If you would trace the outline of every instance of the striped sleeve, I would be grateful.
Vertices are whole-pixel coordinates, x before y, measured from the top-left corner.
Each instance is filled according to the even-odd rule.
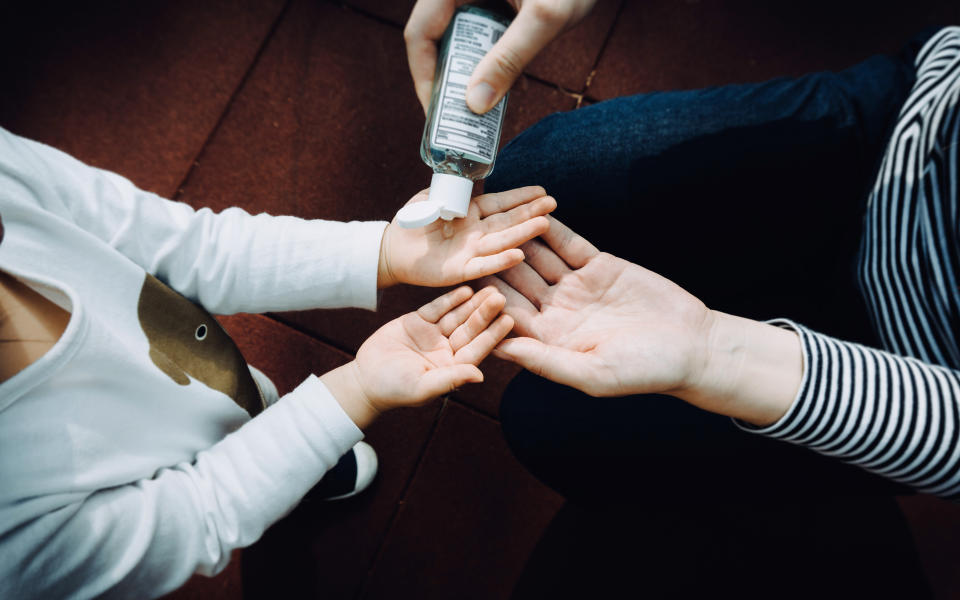
[[[960,372],[822,335],[787,320],[778,320],[770,323],[795,330],[801,339],[804,362],[804,373],[797,397],[785,415],[772,425],[760,428],[737,420],[737,425],[744,429],[808,447],[924,492],[955,500],[960,498],[960,446],[958,442],[958,422],[960,418]]]

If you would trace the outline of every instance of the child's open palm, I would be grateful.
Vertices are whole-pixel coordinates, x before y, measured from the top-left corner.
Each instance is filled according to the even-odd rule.
[[[326,375],[328,386],[350,415],[361,427],[372,420],[378,413],[394,407],[419,405],[469,382],[481,382],[484,378],[477,366],[512,329],[514,322],[510,316],[500,314],[506,298],[492,286],[475,293],[467,286],[461,286],[412,312],[388,322],[362,344],[354,361]]]
[[[549,224],[545,216],[556,207],[556,201],[540,187],[532,186],[498,193],[484,194],[473,199],[466,217],[448,221],[438,220],[423,228],[403,229],[395,221],[387,227],[382,240],[378,280],[380,287],[401,283],[435,287],[453,285],[502,271],[523,261],[524,254],[517,246],[546,232]],[[421,192],[408,202],[426,201],[426,192]]]

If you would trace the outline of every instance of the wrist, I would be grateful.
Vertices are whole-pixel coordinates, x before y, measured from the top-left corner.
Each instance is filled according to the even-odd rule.
[[[390,262],[390,247],[392,232],[394,225],[391,223],[385,227],[381,240],[378,263],[377,282],[378,289],[382,289],[399,283],[393,273]]]
[[[364,429],[378,417],[381,411],[372,403],[366,395],[361,384],[356,362],[352,361],[326,373],[319,378],[321,380],[347,415],[360,429]]]
[[[704,356],[699,369],[683,392],[676,394],[681,398],[709,410],[746,421],[759,426],[771,424],[781,418],[793,403],[800,385],[803,369],[802,352],[799,338],[795,332],[759,322],[712,310],[712,318],[705,344]]]

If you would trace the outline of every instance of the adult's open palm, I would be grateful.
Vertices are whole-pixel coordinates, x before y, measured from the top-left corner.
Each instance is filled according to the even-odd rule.
[[[503,311],[514,318],[516,337],[503,340],[494,353],[545,377],[595,396],[615,396],[652,392],[675,393],[689,386],[705,357],[712,314],[703,303],[672,282],[639,266],[601,251],[550,216],[550,230],[539,239],[524,244],[525,262],[489,280],[508,298]]]

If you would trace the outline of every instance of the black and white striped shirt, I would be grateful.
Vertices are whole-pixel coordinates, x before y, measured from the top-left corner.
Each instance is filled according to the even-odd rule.
[[[916,58],[917,81],[901,112],[868,202],[858,270],[861,289],[886,352],[834,339],[784,321],[799,333],[804,355],[804,373],[798,397],[785,416],[771,426],[751,430],[807,446],[923,491],[952,499],[960,499],[960,280],[960,81],[960,27],[943,28],[926,43]]]

